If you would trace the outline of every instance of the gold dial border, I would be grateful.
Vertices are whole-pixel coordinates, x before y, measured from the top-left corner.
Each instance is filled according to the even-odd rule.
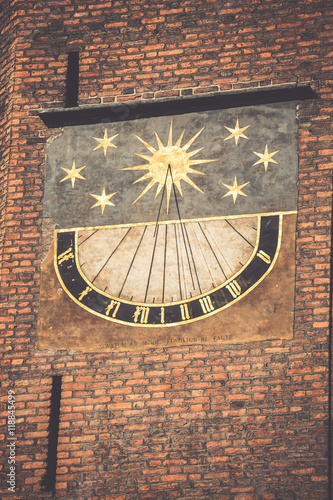
[[[290,215],[297,214],[297,211],[280,211],[276,212],[268,212],[249,214],[245,214],[225,216],[218,216],[201,218],[197,218],[181,219],[181,221],[178,219],[174,220],[162,221],[158,221],[158,225],[181,224],[191,222],[200,222],[221,220],[258,217],[280,215]],[[156,221],[152,221],[154,222],[131,223],[111,225],[99,226],[87,226],[58,229],[54,229],[54,234],[67,232],[88,230],[105,229],[125,228],[129,227],[133,227],[152,226],[156,225]]]
[[[55,239],[55,245],[54,262],[56,274],[63,289],[70,298],[78,305],[89,312],[103,319],[123,325],[144,328],[157,328],[172,327],[187,324],[205,319],[218,313],[226,309],[240,300],[244,297],[260,284],[272,270],[275,264],[279,254],[281,246],[282,237],[283,215],[298,213],[295,211],[290,212],[261,214],[262,216],[269,215],[279,215],[279,219],[278,240],[275,255],[270,265],[261,278],[239,296],[221,307],[202,316],[179,322],[162,324],[151,324],[131,323],[115,318],[111,318],[89,308],[75,298],[67,289],[61,277],[57,263],[57,239]],[[244,266],[228,280],[221,285],[211,290],[207,293],[186,300],[165,304],[152,304],[156,307],[189,303],[202,297],[207,296],[223,286],[223,287],[236,278],[249,263],[254,256],[255,252],[258,248],[259,237],[260,231],[258,230],[255,249],[250,258]],[[78,265],[78,271],[87,283],[99,293],[113,300],[135,305],[149,307],[149,304],[132,302],[117,298],[104,293],[92,285],[83,274]],[[77,232],[79,231],[78,227],[75,236],[75,253],[77,250]],[[234,216],[230,217],[220,217],[216,219],[236,218]],[[57,230],[54,232],[66,232],[61,230]],[[200,221],[207,219],[195,219]],[[259,217],[259,225],[260,223],[260,215]]]

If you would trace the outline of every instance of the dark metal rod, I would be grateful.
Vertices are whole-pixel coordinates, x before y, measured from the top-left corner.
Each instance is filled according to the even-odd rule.
[[[57,450],[59,430],[60,411],[61,393],[61,388],[62,376],[52,376],[52,385],[50,405],[49,432],[47,460],[47,468],[46,473],[42,481],[42,487],[44,491],[55,492],[57,462]]]

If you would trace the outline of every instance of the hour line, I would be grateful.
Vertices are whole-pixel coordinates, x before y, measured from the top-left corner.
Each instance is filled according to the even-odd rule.
[[[226,280],[227,278],[227,277],[218,258],[217,257],[215,252],[211,245],[211,244],[205,232],[202,227],[200,222],[199,221],[199,226],[205,238],[218,264]]]
[[[181,283],[180,268],[179,253],[177,237],[176,225],[174,225],[175,238],[176,246],[177,263],[178,271],[178,278],[180,293],[180,298],[182,301],[182,294]]]
[[[145,295],[144,302],[146,302],[150,281],[152,271],[153,263],[155,255],[156,245],[157,241],[157,237],[155,237],[154,240],[154,244],[153,249],[150,266],[147,283]]]
[[[128,234],[131,229],[132,228],[129,228],[125,235],[122,238],[116,247],[107,259],[106,261],[97,274],[92,281],[92,283],[94,282],[105,267],[110,260],[111,258],[118,249],[121,244],[125,238]]]
[[[140,246],[147,228],[147,226],[145,226],[143,232],[136,250],[126,275],[125,279],[123,283],[120,291],[118,295],[118,297],[120,297],[128,277],[133,264]]]
[[[200,243],[196,232],[194,228],[192,223],[192,231],[196,240],[197,244],[197,246],[200,250],[202,257],[206,265],[207,269],[212,281],[212,286],[215,287],[214,280],[212,275],[211,270],[209,266],[206,258],[203,251],[202,247]]]
[[[165,288],[166,269],[166,262],[167,244],[168,231],[168,227],[169,226],[165,225],[165,236],[164,253],[163,272],[163,276],[162,295],[162,303],[164,302]]]
[[[228,225],[238,234],[253,248],[254,248],[254,245],[245,238],[227,219],[224,221],[227,222]]]

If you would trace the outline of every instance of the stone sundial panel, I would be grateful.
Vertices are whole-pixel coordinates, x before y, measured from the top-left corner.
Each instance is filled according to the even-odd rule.
[[[48,148],[44,210],[44,217],[53,219],[55,225],[54,242],[43,264],[41,299],[38,329],[39,347],[44,348],[68,348],[91,351],[123,349],[191,343],[234,342],[272,338],[286,338],[292,336],[295,250],[294,244],[297,198],[297,141],[296,102],[203,111],[98,124],[69,126]]]

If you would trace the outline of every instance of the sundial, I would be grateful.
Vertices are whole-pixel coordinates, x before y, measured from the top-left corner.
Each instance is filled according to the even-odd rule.
[[[45,343],[46,330],[63,338],[65,325],[73,332],[102,329],[100,349],[120,343],[125,349],[129,345],[165,345],[184,342],[184,338],[198,338],[198,330],[210,332],[207,341],[249,338],[270,338],[272,332],[264,333],[263,326],[273,306],[280,321],[282,315],[286,324],[285,337],[292,331],[294,263],[294,234],[296,211],[297,148],[296,103],[288,103],[178,113],[170,116],[137,117],[129,120],[64,127],[62,134],[48,147],[44,216],[52,219],[55,224],[52,266],[44,269],[42,291],[46,311],[38,325]],[[54,310],[61,318],[61,308],[65,300],[67,311],[74,310],[76,324],[68,327],[68,312],[64,313],[64,321],[51,327]],[[258,322],[249,335],[240,330],[240,323],[230,320],[236,315],[243,324]],[[47,282],[55,284],[61,292],[55,295]],[[220,335],[224,324],[229,328],[228,335]],[[254,302],[252,309],[256,311],[251,318],[251,294]],[[88,350],[94,349],[88,339]],[[262,312],[257,301],[262,300]]]

